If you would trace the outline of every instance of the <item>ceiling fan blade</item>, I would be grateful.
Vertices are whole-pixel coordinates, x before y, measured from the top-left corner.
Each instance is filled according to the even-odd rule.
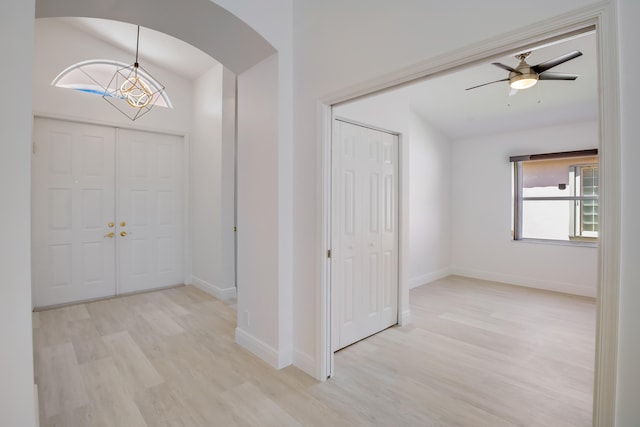
[[[575,74],[559,73],[544,73],[539,75],[539,80],[566,80],[570,81],[575,80],[579,77]]]
[[[472,87],[470,87],[464,90],[469,90],[474,89],[488,85],[499,82],[507,81],[510,79],[506,78],[504,79],[498,80],[486,83]]]
[[[520,74],[522,74],[521,72],[509,66],[498,62],[493,62],[492,65],[508,71]]]
[[[576,58],[582,55],[582,53],[576,50],[556,58],[539,64],[531,67],[536,73],[540,74],[556,66]]]

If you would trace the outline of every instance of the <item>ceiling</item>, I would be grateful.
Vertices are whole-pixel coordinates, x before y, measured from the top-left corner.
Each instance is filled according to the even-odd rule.
[[[508,77],[508,72],[491,64],[493,62],[500,62],[515,68],[519,61],[512,54],[490,59],[476,65],[462,68],[448,74],[428,79],[375,96],[378,105],[399,105],[399,99],[409,104],[413,110],[451,140],[458,140],[481,136],[576,122],[598,120],[598,89],[596,35],[592,32],[533,50],[527,61],[532,66],[578,49],[584,55],[552,68],[549,72],[578,74],[578,79],[574,81],[540,81],[530,89],[522,90],[511,96],[508,82],[500,82],[467,91],[467,88]]]
[[[534,50],[527,59],[528,64],[535,65],[575,50],[581,51],[583,55],[553,68],[548,72],[569,73],[580,75],[576,81],[540,81],[530,89],[518,91],[515,95],[509,97],[510,89],[507,82],[501,82],[467,91],[466,88],[508,77],[508,72],[492,65],[491,62],[500,62],[515,68],[519,61],[512,55],[501,57],[473,67],[416,85],[412,88],[410,96],[412,107],[452,139],[458,139],[500,132],[506,132],[543,126],[549,126],[563,123],[596,120],[598,116],[598,90],[596,38],[594,33]]]
[[[139,55],[141,64],[149,62],[161,67],[187,79],[192,80],[200,76],[218,63],[215,59],[195,47],[169,35],[147,28],[141,28],[140,35]],[[103,41],[131,54],[133,59],[135,54],[137,26],[128,23],[94,18],[52,18],[69,25],[93,37]]]
[[[388,105],[398,105],[398,101],[409,103],[411,108],[447,137],[454,140],[572,122],[596,120],[598,116],[597,63],[596,35],[592,32],[580,36],[534,49],[527,61],[531,66],[578,49],[584,55],[553,68],[550,72],[578,73],[579,77],[576,81],[541,81],[533,87],[509,97],[508,82],[501,82],[467,91],[468,87],[508,77],[508,72],[492,65],[493,61],[515,67],[519,62],[511,55],[491,59],[484,62],[375,96],[388,100]],[[196,48],[168,35],[142,27],[140,38],[140,58],[189,79],[195,79],[217,63],[214,59]],[[136,26],[127,23],[91,18],[55,18],[88,34],[135,55]]]

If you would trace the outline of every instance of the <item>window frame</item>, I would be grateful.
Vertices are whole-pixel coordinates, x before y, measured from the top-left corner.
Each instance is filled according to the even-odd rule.
[[[584,203],[572,203],[571,210],[571,225],[569,238],[571,240],[592,242],[597,241],[599,231],[584,231]],[[583,171],[586,169],[596,169],[598,183],[597,187],[599,192],[599,165],[592,163],[579,163],[581,164],[571,165],[570,170],[571,182],[570,180],[572,194],[580,193],[581,197],[580,201],[594,201],[598,202],[598,196],[587,196],[583,195],[584,189],[584,180]],[[596,202],[596,207],[599,207]]]
[[[589,149],[568,152],[548,153],[531,155],[511,156],[510,160],[513,168],[512,179],[513,202],[512,211],[513,220],[512,225],[512,235],[514,241],[535,242],[541,242],[557,244],[580,245],[594,246],[598,241],[598,236],[586,236],[582,234],[582,208],[575,206],[580,202],[595,200],[599,202],[599,196],[576,195],[576,181],[575,172],[569,183],[571,196],[523,196],[523,162],[535,160],[544,160],[565,159],[576,157],[598,156],[598,149]],[[569,240],[525,237],[522,236],[523,218],[523,205],[524,201],[571,201],[570,229],[568,234]],[[595,167],[599,171],[599,162],[597,163],[577,163],[569,167],[572,169],[578,169]],[[576,224],[577,215],[580,215],[580,223]],[[576,233],[576,225],[580,226],[580,232]]]

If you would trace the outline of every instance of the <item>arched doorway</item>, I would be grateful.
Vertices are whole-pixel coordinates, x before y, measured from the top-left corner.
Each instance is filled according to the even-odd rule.
[[[220,62],[236,74],[240,74],[277,52],[274,48],[252,28],[227,10],[208,0],[190,0],[178,3],[166,1],[161,4],[150,0],[127,1],[123,0],[112,0],[107,3],[66,0],[36,1],[36,18],[57,17],[92,17],[132,23],[153,29],[173,36],[200,49]]]
[[[171,2],[158,3],[148,0],[129,2],[117,0],[104,4],[97,2],[86,3],[69,0],[37,2],[35,18],[58,17],[92,17],[133,23],[168,34],[192,45],[215,58],[238,77],[237,97],[239,106],[237,114],[238,167],[237,188],[238,231],[237,235],[238,267],[238,326],[235,340],[275,366],[282,367],[291,363],[291,345],[282,345],[282,338],[278,334],[285,317],[281,314],[282,310],[292,310],[279,304],[279,252],[272,250],[280,232],[279,204],[280,166],[278,160],[281,137],[278,129],[279,113],[279,63],[277,50],[247,24],[223,8],[208,0],[191,0],[179,4]],[[288,349],[283,354],[280,347]]]

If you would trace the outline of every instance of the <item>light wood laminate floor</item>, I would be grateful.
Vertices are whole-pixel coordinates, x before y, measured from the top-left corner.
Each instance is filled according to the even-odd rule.
[[[595,301],[454,276],[411,290],[412,325],[402,328],[394,327],[336,353],[336,377],[319,383],[292,366],[277,372],[233,342],[236,309],[190,286],[33,313],[35,366],[42,426],[368,426],[590,426],[591,418],[594,354]]]

